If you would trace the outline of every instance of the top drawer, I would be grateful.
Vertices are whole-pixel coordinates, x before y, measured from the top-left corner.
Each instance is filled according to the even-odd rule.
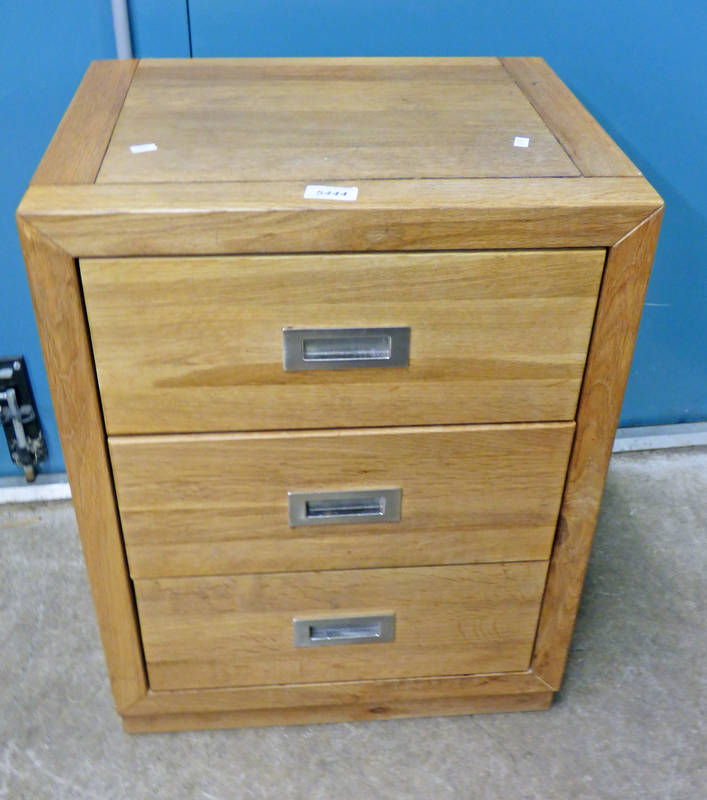
[[[557,251],[100,259],[82,259],[80,266],[107,430],[111,434],[561,420],[574,417],[603,266],[603,249]],[[283,328],[343,329],[409,326],[409,365],[285,371],[283,364]]]

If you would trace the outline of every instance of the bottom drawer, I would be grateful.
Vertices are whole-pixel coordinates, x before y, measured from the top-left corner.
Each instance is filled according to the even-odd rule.
[[[358,570],[136,580],[135,585],[150,687],[157,690],[463,674],[523,670],[528,668],[543,589],[547,561],[498,564]],[[296,646],[294,620],[300,620],[298,635],[326,642],[330,646]],[[390,615],[394,616],[393,641],[370,640],[384,638]],[[331,637],[345,640],[333,644]],[[369,641],[353,641],[358,636]]]

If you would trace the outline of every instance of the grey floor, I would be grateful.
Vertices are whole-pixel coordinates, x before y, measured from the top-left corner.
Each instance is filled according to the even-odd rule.
[[[134,736],[125,735],[112,705],[70,502],[0,507],[0,798],[61,800],[151,798],[223,800],[234,798],[447,798],[503,799],[594,798],[686,800],[707,798],[705,687],[707,652],[705,593],[707,512],[707,447],[614,456],[563,689],[549,712]]]

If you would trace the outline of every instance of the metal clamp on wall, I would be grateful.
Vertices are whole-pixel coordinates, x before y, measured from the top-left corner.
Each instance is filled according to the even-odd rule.
[[[0,420],[6,437],[11,458],[15,464],[23,470],[27,481],[33,481],[36,476],[35,467],[47,457],[47,450],[31,388],[24,359],[19,356],[10,358],[0,359]]]

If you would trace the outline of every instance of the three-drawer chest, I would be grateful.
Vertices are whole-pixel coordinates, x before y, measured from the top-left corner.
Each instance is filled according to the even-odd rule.
[[[662,200],[542,59],[533,58],[120,60],[91,64],[18,209],[18,223],[90,582],[117,709],[129,732],[547,708],[560,685],[662,213]]]

